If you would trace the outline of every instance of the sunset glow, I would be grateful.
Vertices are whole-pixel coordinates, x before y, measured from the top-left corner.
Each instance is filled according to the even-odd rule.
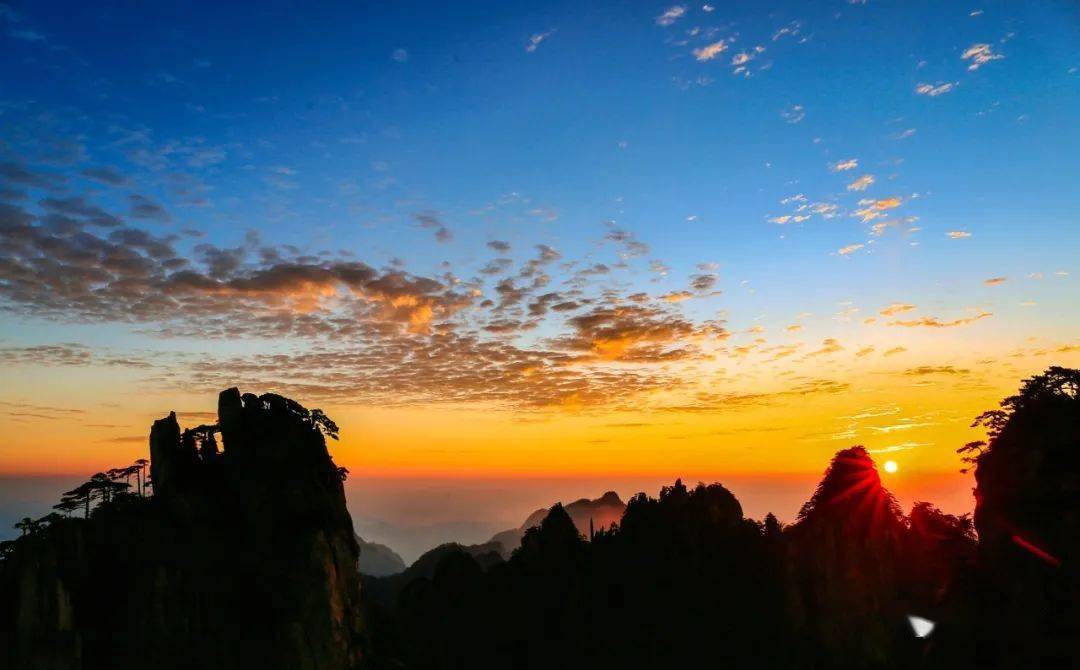
[[[640,481],[703,480],[771,482],[797,500],[839,449],[861,444],[896,484],[902,504],[932,496],[949,512],[969,511],[971,483],[955,450],[984,435],[971,420],[1049,365],[1080,366],[1076,275],[1080,91],[1074,17],[1065,8],[1019,4],[979,13],[944,4],[907,12],[880,2],[749,6],[504,8],[489,27],[451,7],[385,7],[374,17],[357,5],[309,15],[286,36],[280,10],[244,11],[209,22],[197,11],[136,6],[119,13],[4,11],[0,224],[0,476],[86,475],[145,454],[149,422],[175,409],[184,427],[210,420],[221,388],[280,393],[327,412],[342,428],[332,456],[357,478],[467,482],[611,479],[624,495]],[[775,511],[787,520],[799,509],[794,501]]]

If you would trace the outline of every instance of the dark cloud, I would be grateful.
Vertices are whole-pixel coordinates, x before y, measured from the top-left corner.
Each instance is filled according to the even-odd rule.
[[[699,342],[706,339],[717,341],[725,339],[728,334],[721,326],[711,323],[697,325],[672,312],[653,307],[638,305],[602,305],[567,320],[573,333],[554,339],[553,345],[587,359],[640,363],[672,361],[700,356]]]
[[[40,200],[39,205],[46,211],[55,214],[83,219],[87,223],[102,227],[114,227],[122,225],[121,220],[93,204],[88,203],[82,196],[70,196],[68,197],[51,197]]]
[[[125,186],[129,181],[127,177],[114,168],[109,166],[102,166],[83,169],[80,173],[86,177],[107,185],[114,186]]]
[[[167,222],[171,220],[169,213],[159,204],[142,195],[136,194],[129,195],[130,207],[129,215],[133,218],[143,220],[150,220],[162,222]]]
[[[435,230],[435,237],[438,242],[443,243],[450,242],[453,238],[453,234],[442,222],[435,213],[417,213],[414,218],[422,228]]]
[[[31,171],[22,165],[12,162],[0,162],[0,179],[10,183],[25,187],[38,188],[50,190],[57,187],[65,181],[63,177],[56,175]]]

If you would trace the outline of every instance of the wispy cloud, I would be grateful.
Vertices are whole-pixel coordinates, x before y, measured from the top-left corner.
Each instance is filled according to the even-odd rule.
[[[556,32],[555,28],[544,32],[533,34],[529,39],[525,47],[525,51],[528,53],[532,53],[536,51],[540,44]]]
[[[895,302],[880,310],[879,314],[883,316],[892,316],[914,310],[916,308],[915,304]]]
[[[698,62],[704,62],[712,60],[728,49],[731,39],[723,39],[702,47],[694,49],[692,53]]]
[[[795,124],[800,122],[805,118],[806,112],[802,105],[794,104],[780,113],[782,117],[788,124]]]
[[[655,19],[657,25],[664,26],[670,26],[686,14],[686,7],[684,6],[677,5],[669,8]]]
[[[876,182],[875,181],[874,175],[868,174],[862,176],[850,183],[846,187],[848,191],[864,191]]]
[[[967,48],[963,53],[961,57],[964,61],[969,61],[968,70],[973,71],[977,70],[984,65],[990,62],[1005,58],[1000,54],[994,53],[992,46],[986,43],[977,43]]]
[[[940,82],[936,84],[921,83],[916,86],[915,92],[918,94],[933,97],[939,96],[949,92],[957,86],[959,82],[952,82],[942,83]]]
[[[945,328],[963,326],[993,316],[991,312],[980,311],[976,315],[969,317],[965,317],[948,321],[943,321],[936,317],[922,317],[918,319],[908,320],[900,320],[889,322],[889,326],[912,327]]]

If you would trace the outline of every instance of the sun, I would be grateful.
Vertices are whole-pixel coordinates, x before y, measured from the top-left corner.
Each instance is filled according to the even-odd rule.
[[[896,473],[899,468],[897,463],[893,460],[889,460],[884,463],[883,467],[886,473]]]

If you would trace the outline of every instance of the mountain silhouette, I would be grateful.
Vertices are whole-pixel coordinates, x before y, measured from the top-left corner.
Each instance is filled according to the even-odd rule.
[[[618,524],[625,510],[626,506],[617,493],[610,491],[595,500],[583,498],[565,505],[564,509],[580,532],[588,537],[591,531],[608,529],[612,524]],[[521,544],[522,538],[529,529],[540,525],[547,516],[552,508],[542,508],[529,515],[519,528],[498,532],[488,541],[501,544],[500,553],[507,559]]]
[[[402,573],[407,567],[402,558],[391,548],[382,544],[366,541],[355,534],[360,553],[358,566],[359,572],[363,575],[382,577]]]
[[[277,395],[240,394],[235,387],[220,393],[217,424],[182,430],[174,413],[155,422],[150,432],[150,480],[133,493],[127,483],[103,474],[64,496],[71,518],[55,515],[40,528],[6,547],[0,575],[0,666],[8,668],[251,668],[358,668],[361,656],[360,579],[357,569],[358,551],[342,487],[342,475],[328,454],[324,435],[337,436],[336,425],[321,413]]]
[[[517,547],[506,556],[503,544],[440,545],[395,575],[360,577],[360,554],[340,484],[347,472],[330,460],[324,437],[338,434],[329,417],[280,396],[221,393],[218,422],[181,431],[174,414],[153,424],[150,440],[151,459],[95,475],[63,496],[54,514],[18,522],[21,538],[0,545],[0,659],[11,668],[222,667],[424,669],[732,667],[825,670],[1080,667],[1080,577],[1075,563],[1080,540],[1076,509],[1080,491],[1080,370],[1052,368],[1024,382],[1019,393],[975,419],[988,438],[958,448],[977,479],[975,515],[952,516],[921,500],[905,515],[879,476],[871,454],[859,445],[838,451],[793,523],[748,519],[736,497],[720,483],[663,486],[655,497],[641,492],[627,501],[617,522],[596,527],[597,514],[623,505],[615,494],[552,507],[527,518]]]

